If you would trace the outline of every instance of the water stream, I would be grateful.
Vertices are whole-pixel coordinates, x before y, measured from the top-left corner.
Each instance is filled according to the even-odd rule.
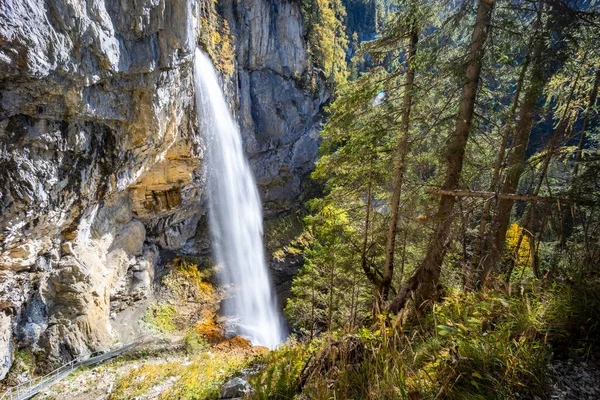
[[[196,48],[194,68],[195,89],[199,123],[207,140],[206,167],[208,189],[209,219],[215,258],[221,268],[220,275],[222,283],[233,287],[235,292],[233,298],[224,304],[224,313],[235,317],[237,321],[235,325],[236,333],[249,339],[252,343],[274,348],[284,339],[283,325],[276,307],[264,255],[261,204],[255,181],[243,152],[240,132],[228,107],[215,70],[209,57],[200,50]]]

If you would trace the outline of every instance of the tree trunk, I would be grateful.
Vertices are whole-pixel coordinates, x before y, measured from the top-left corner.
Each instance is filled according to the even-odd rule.
[[[394,174],[392,190],[392,197],[390,206],[391,212],[388,228],[386,247],[386,258],[382,277],[381,292],[378,300],[383,304],[387,301],[392,281],[394,268],[394,258],[399,212],[399,206],[401,197],[407,147],[410,125],[410,116],[412,105],[412,100],[415,74],[414,63],[416,52],[416,47],[418,40],[418,32],[414,24],[410,34],[410,39],[408,51],[406,79],[402,113],[402,120],[400,136],[395,150],[394,161]]]
[[[520,178],[525,168],[525,157],[533,121],[537,108],[537,103],[545,84],[542,68],[542,54],[545,47],[543,33],[539,32],[531,59],[532,69],[530,83],[520,110],[517,126],[513,137],[513,141],[507,163],[506,176],[501,189],[501,194],[516,194]],[[492,231],[484,247],[488,254],[483,258],[479,284],[483,286],[492,270],[499,262],[503,252],[506,233],[509,225],[512,207],[515,201],[509,198],[500,198],[497,205],[496,214],[492,222]],[[542,10],[538,16],[538,24],[539,26]]]
[[[596,103],[600,81],[600,67],[596,72],[594,84],[590,93],[579,140],[575,158],[575,163],[572,174],[571,181],[571,187],[570,189],[571,195],[574,191],[575,179],[577,178],[579,170],[579,166],[582,160],[582,155],[591,114]],[[568,227],[572,221],[576,211],[575,204],[569,208],[564,209],[561,222],[561,247],[565,246],[570,234]]]
[[[584,119],[580,137],[577,150],[574,169],[573,174],[573,178],[577,177],[578,173],[579,165],[582,159],[582,153],[585,142],[586,135],[589,124],[591,114],[596,103],[600,84],[600,68],[598,68],[595,76],[594,85],[590,94],[589,100]]]
[[[511,194],[488,192],[461,190],[453,190],[431,189],[426,192],[435,195],[443,195],[457,197],[476,198],[480,198],[488,200],[493,199],[506,199],[516,201],[531,201],[549,203],[558,203],[566,205],[574,204],[589,205],[593,205],[597,203],[583,199],[563,197],[565,198],[557,197],[541,196],[533,194]]]
[[[495,228],[490,256],[487,261],[482,278],[482,285],[485,285],[488,276],[492,269],[499,265],[504,249],[506,234],[510,221],[511,210],[514,204],[514,200],[501,199],[498,204],[497,221]],[[580,78],[581,69],[577,74],[574,81],[566,103],[565,108],[558,125],[554,131],[547,146],[548,150],[545,155],[539,179],[533,193],[533,196],[538,196],[549,167],[551,160],[556,148],[560,147],[561,139],[564,139],[569,123],[568,113],[570,109],[570,105]],[[535,105],[533,105],[531,115],[526,116],[526,121],[529,127],[527,135],[522,134],[528,138],[524,139],[522,148],[513,148],[513,156],[517,155],[519,159],[509,158],[509,172],[504,183],[502,193],[507,194],[515,193],[525,164],[525,152],[529,139],[529,135],[535,109]],[[529,217],[531,221],[526,221],[526,226],[530,226],[535,213],[535,201],[530,205],[531,211]],[[535,85],[536,80],[532,76],[532,85]],[[534,236],[530,234],[530,239],[534,240]],[[540,96],[542,85],[539,84]],[[517,130],[517,134],[522,133]],[[516,163],[512,164],[510,160]],[[585,60],[587,52],[584,57]]]
[[[495,193],[498,189],[498,184],[500,180],[500,175],[506,156],[506,148],[514,126],[514,120],[519,103],[522,89],[531,58],[530,57],[533,45],[533,40],[528,44],[527,55],[521,69],[517,83],[513,100],[505,126],[503,127],[502,140],[499,153],[495,162],[489,191]],[[479,264],[482,249],[486,239],[487,228],[493,203],[491,200],[485,202],[480,221],[478,235],[465,279],[465,288],[468,290],[473,289],[473,274],[481,268]]]
[[[494,1],[478,0],[477,14],[472,36],[467,55],[465,80],[462,90],[459,106],[459,110],[454,131],[450,137],[450,141],[447,151],[447,172],[443,190],[453,190],[458,188],[462,170],[465,150],[472,123],[475,103],[482,64],[484,49],[489,30],[494,5]],[[427,250],[426,256],[411,278],[390,304],[389,309],[392,313],[397,313],[404,308],[409,295],[413,293],[416,307],[419,312],[425,310],[436,296],[440,273],[445,251],[445,242],[449,234],[453,217],[453,211],[455,200],[455,196],[441,195],[435,220],[437,225]]]
[[[371,222],[370,220],[372,204],[372,181],[373,159],[371,159],[367,187],[367,193],[365,224],[362,244],[361,249],[361,266],[366,276],[374,286],[377,291],[381,285],[381,283],[376,274],[368,264],[367,256],[368,248],[368,240]]]

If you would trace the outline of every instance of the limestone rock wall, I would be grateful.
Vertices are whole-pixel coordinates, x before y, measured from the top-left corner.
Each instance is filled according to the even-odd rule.
[[[322,107],[328,101],[330,94],[326,88],[324,76],[311,66],[304,37],[304,24],[300,8],[302,3],[292,0],[221,0],[219,5],[222,15],[227,19],[236,43],[238,118],[245,141],[245,149],[250,159],[263,198],[266,214],[276,214],[287,210],[297,202],[309,173],[313,170],[320,140],[319,131]]]
[[[15,347],[28,346],[44,352],[52,362],[110,347],[119,336],[111,322],[111,313],[149,294],[159,245],[176,247],[194,234],[194,221],[201,212],[202,178],[200,161],[202,156],[201,139],[194,130],[192,59],[194,46],[193,5],[185,0],[98,1],[58,0],[7,0],[0,3],[0,241],[0,379],[8,372]]]
[[[206,230],[196,229],[203,214],[202,138],[197,131],[193,95],[193,50],[208,20],[201,17],[202,0],[97,0],[0,0],[0,380],[7,374],[17,348],[27,347],[55,363],[110,347],[115,341],[124,340],[119,314],[152,297],[154,275],[162,251],[176,251],[184,247],[191,237]],[[298,2],[285,0],[223,0],[218,3],[219,12],[228,22],[235,54],[234,71],[223,79],[241,126],[247,149],[269,213],[279,213],[296,201],[317,154],[319,110],[329,96],[321,84],[322,78],[310,67],[303,37],[303,23]]]

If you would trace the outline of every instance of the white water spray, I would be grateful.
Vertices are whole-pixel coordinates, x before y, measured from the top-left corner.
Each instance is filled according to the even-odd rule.
[[[261,205],[255,182],[243,153],[241,139],[238,127],[229,110],[220,86],[217,75],[209,58],[200,50],[196,48],[194,68],[194,74],[198,119],[207,139],[207,174],[210,230],[212,234],[214,251],[218,263],[222,268],[222,283],[233,285],[236,291],[232,300],[226,306],[225,313],[234,316],[240,320],[236,328],[238,334],[247,338],[253,343],[273,348],[279,345],[284,338],[282,323],[276,308],[265,261],[262,236],[262,220]]]

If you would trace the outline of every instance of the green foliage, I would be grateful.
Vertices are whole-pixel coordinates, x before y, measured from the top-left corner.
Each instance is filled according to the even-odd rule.
[[[411,62],[416,74],[412,98],[407,158],[405,168],[398,233],[393,288],[399,291],[406,278],[420,263],[424,251],[430,244],[430,229],[437,224],[435,202],[426,189],[441,186],[448,161],[445,157],[448,134],[453,131],[460,93],[464,83],[464,63],[475,17],[473,2],[451,3],[402,0],[376,40],[357,46],[358,37],[353,38],[355,56],[368,55],[377,66],[359,76],[356,69],[352,81],[340,86],[322,133],[321,153],[313,178],[323,181],[326,189],[324,197],[311,203],[315,214],[328,207],[343,211],[351,228],[343,237],[348,244],[344,270],[359,273],[358,281],[377,287],[381,273],[387,223],[394,149],[398,139],[405,95],[404,90],[408,36],[416,29],[419,37],[415,57]],[[494,8],[492,38],[481,55],[483,68],[476,97],[473,126],[466,144],[459,186],[472,191],[499,191],[508,171],[504,169],[517,122],[522,118],[519,107],[528,86],[544,84],[546,104],[541,114],[552,112],[545,118],[557,124],[565,119],[565,131],[546,149],[541,148],[542,137],[533,137],[547,128],[541,124],[531,130],[531,146],[538,153],[530,158],[519,191],[551,196],[562,193],[562,197],[580,196],[589,199],[596,188],[592,163],[585,163],[586,184],[571,177],[572,163],[576,147],[567,145],[580,125],[595,82],[595,71],[598,64],[597,28],[575,11],[565,14],[565,9],[556,5],[533,8],[513,4]],[[507,236],[508,254],[490,278],[510,287],[517,281],[522,290],[531,290],[536,278],[549,272],[553,275],[572,275],[570,265],[577,264],[576,271],[593,262],[596,246],[592,246],[600,214],[587,208],[577,220],[569,221],[565,214],[574,215],[575,206],[565,212],[563,203],[539,207],[537,215],[520,210],[512,219],[510,227],[520,226],[521,230],[510,229]],[[479,239],[492,236],[495,201],[487,212],[480,199],[458,197],[454,215],[458,216],[447,239],[446,256],[442,270],[443,283],[450,288],[461,287],[478,266],[470,264]],[[531,57],[538,36],[544,44],[540,62],[544,70],[543,82],[532,82]],[[324,271],[311,265],[315,276]],[[598,144],[588,140],[594,154]],[[597,7],[587,10],[597,18]],[[483,252],[489,252],[490,245],[486,240]],[[487,229],[479,230],[485,217]],[[570,242],[568,237],[572,231],[576,236]],[[585,186],[589,190],[577,190],[577,186]],[[597,106],[590,108],[597,116]]]
[[[545,392],[546,363],[549,356],[548,347],[540,341],[543,324],[542,311],[534,307],[528,307],[521,301],[504,297],[500,293],[476,294],[449,297],[434,308],[433,319],[438,334],[425,341],[441,355],[434,360],[423,356],[422,370],[433,367],[438,378],[446,389],[449,398],[500,399],[514,398],[518,394],[530,396],[543,396]]]
[[[369,319],[374,294],[382,279],[382,268],[389,215],[386,206],[389,200],[394,148],[399,138],[398,122],[403,102],[404,63],[375,68],[338,88],[338,96],[328,110],[330,115],[322,131],[322,140],[319,159],[312,177],[326,183],[324,196],[309,203],[314,216],[305,219],[313,242],[311,249],[305,253],[305,268],[293,283],[294,298],[290,300],[286,309],[291,320],[303,331],[313,333],[326,329],[335,330],[350,330]],[[436,177],[423,171],[435,169],[436,159],[431,155],[442,143],[432,143],[424,133],[443,131],[448,124],[444,120],[437,126],[422,118],[421,99],[430,105],[443,100],[440,96],[435,97],[417,87],[414,94],[415,112],[420,121],[411,124],[410,138],[418,138],[422,145],[414,157],[410,151],[409,156],[416,166],[406,170],[405,190],[401,200],[403,217],[396,251],[401,261],[394,282],[397,286],[418,263],[426,238],[420,213],[415,212],[424,199],[423,181],[429,181]],[[409,11],[404,12],[385,36],[368,45],[369,54],[384,54],[383,48],[394,46],[394,54],[406,55],[402,48],[417,16],[431,15],[430,7],[411,2]],[[451,86],[453,81],[449,79],[442,82]],[[441,136],[432,135],[435,141]]]
[[[574,351],[580,355],[587,352],[594,346],[600,345],[600,293],[597,289],[599,282],[593,281],[585,284],[566,285],[556,286],[547,290],[540,298],[540,303],[543,304],[545,325],[543,330],[553,344],[557,351]]]
[[[264,228],[265,232],[265,244],[268,252],[276,259],[281,260],[287,255],[297,255],[302,253],[303,249],[309,246],[311,238],[307,231],[304,228],[303,220],[299,214],[294,213],[277,218],[266,220]]]
[[[194,353],[203,350],[207,349],[209,346],[200,334],[195,330],[191,330],[184,336],[184,340],[187,349],[190,353]]]
[[[331,86],[335,87],[345,81],[348,75],[347,67],[345,58],[348,41],[344,26],[342,22],[346,15],[346,11],[340,0],[302,0],[302,11],[305,23],[307,41],[310,55],[314,64],[323,71]]]
[[[166,266],[171,269],[170,273],[162,278],[162,290],[159,302],[151,305],[146,311],[143,319],[150,327],[163,334],[184,333],[197,323],[199,319],[210,319],[214,315],[220,300],[219,295],[213,286],[209,281],[213,279],[213,269],[199,270],[197,265],[180,258],[176,258]]]
[[[296,328],[312,336],[323,330],[350,330],[357,326],[368,316],[370,309],[369,286],[361,279],[356,267],[356,251],[351,245],[353,230],[344,210],[325,206],[316,214],[306,219],[307,225],[313,240],[312,248],[305,250],[305,261],[303,269],[294,279],[292,286],[293,297],[289,299],[285,311]]]
[[[550,293],[518,299],[508,297],[498,292],[462,294],[452,293],[435,306],[432,314],[413,325],[404,326],[402,330],[383,328],[375,330],[361,328],[357,334],[346,336],[331,344],[326,339],[313,342],[314,349],[306,368],[320,368],[319,373],[309,374],[310,378],[302,389],[302,396],[313,399],[345,398],[380,399],[444,398],[449,399],[503,399],[544,397],[547,386],[547,364],[551,353],[547,341],[549,332],[569,325],[564,319],[564,291],[558,288]],[[297,353],[286,353],[285,348],[278,351],[279,357],[289,355],[291,362],[298,362]],[[267,368],[287,364],[278,357],[275,361],[266,360]],[[586,313],[590,318],[595,311],[593,302],[589,302]],[[294,380],[288,379],[284,385],[291,392]],[[324,369],[320,362],[335,364]],[[555,312],[563,316],[562,322],[555,318]],[[359,346],[343,346],[358,341]],[[386,322],[384,317],[378,324]]]
[[[5,384],[10,385],[15,385],[21,382],[24,376],[31,378],[41,373],[36,362],[35,356],[31,349],[27,348],[23,348],[15,351],[13,361],[9,371],[5,378]]]
[[[214,270],[210,269],[200,270],[197,265],[187,261],[182,258],[175,258],[170,266],[173,270],[170,274],[163,278],[163,285],[171,291],[175,295],[177,299],[185,301],[190,297],[207,302],[214,301],[215,294],[215,290],[210,282],[213,278]]]
[[[411,394],[406,383],[407,377],[406,361],[398,350],[390,345],[384,334],[378,333],[369,333],[368,335],[364,333],[358,336],[360,344],[354,355],[344,353],[343,351],[336,355],[336,364],[328,370],[328,375],[314,376],[304,387],[302,393],[312,399],[324,399],[337,398],[375,400],[380,399],[408,399]],[[342,339],[339,343],[356,340],[352,336]],[[323,344],[323,351],[327,349],[327,344]]]
[[[175,307],[169,304],[162,303],[150,306],[143,317],[143,321],[147,323],[151,327],[162,333],[169,333],[174,331],[177,329],[173,319],[177,313]]]
[[[218,398],[221,387],[234,372],[245,367],[248,360],[247,355],[241,352],[231,351],[214,354],[210,352],[202,352],[194,356],[188,363],[184,364],[180,361],[156,362],[148,362],[119,378],[111,395],[111,399],[131,399],[148,393],[157,385],[169,382],[158,396],[162,399],[197,399]]]
[[[584,354],[597,344],[599,328],[597,267],[600,214],[598,210],[598,129],[590,125],[584,133],[579,132],[584,116],[598,117],[597,101],[590,106],[598,66],[597,27],[589,21],[599,16],[596,6],[585,9],[588,17],[566,4],[495,3],[489,38],[481,55],[482,71],[477,83],[473,123],[463,150],[446,155],[449,134],[455,130],[460,94],[465,84],[465,60],[474,55],[467,51],[475,22],[475,2],[444,3],[402,0],[377,39],[359,46],[358,35],[352,35],[352,80],[339,86],[322,131],[320,154],[313,177],[324,183],[324,194],[308,203],[312,214],[305,219],[312,241],[305,253],[305,267],[294,280],[286,311],[296,327],[318,342],[323,361],[316,354],[306,366],[315,370],[301,392],[307,398],[390,398],[501,399],[545,397],[548,363],[552,351],[568,350]],[[425,249],[444,246],[438,291],[443,294],[431,313],[408,319],[401,330],[373,326],[372,307],[375,292],[381,281],[393,164],[407,94],[411,94],[407,157],[405,166],[392,290],[401,291],[409,273],[419,266]],[[494,249],[490,243],[498,229],[496,216],[509,215],[491,193],[483,202],[478,196],[457,196],[453,212],[438,215],[430,188],[440,188],[448,168],[460,156],[461,176],[453,185],[466,191],[498,192],[510,184],[511,172],[525,166],[517,192],[582,201],[520,201],[508,223],[509,229],[497,237],[504,248]],[[492,255],[502,258],[493,268],[490,287],[506,290],[473,292],[469,276],[481,273],[473,255],[480,242],[482,247],[481,260]],[[419,36],[414,59],[415,83],[412,93],[405,93],[408,37],[417,30]],[[506,157],[515,151],[517,126],[531,133],[526,165]],[[453,223],[442,243],[431,242],[431,228],[449,222]],[[377,66],[361,74],[359,66],[367,57]],[[526,109],[524,95],[533,96],[538,108]],[[538,48],[541,77],[531,64]],[[304,12],[310,14],[320,3],[304,2]],[[431,269],[416,278],[436,280]],[[572,163],[578,153],[583,155],[575,170]],[[572,143],[583,134],[582,149]],[[293,387],[289,379],[281,379],[286,390]],[[578,282],[592,282],[588,291]],[[383,315],[377,325],[388,320]]]
[[[308,357],[309,352],[305,345],[297,344],[290,344],[259,357],[253,362],[253,366],[260,369],[258,373],[250,377],[249,382],[255,390],[250,396],[250,399],[265,400],[269,399],[276,400],[283,400],[294,399],[297,393],[299,375],[304,364]]]
[[[15,352],[13,363],[19,363],[25,370],[29,371],[33,371],[35,368],[35,357],[30,349],[20,349]]]

